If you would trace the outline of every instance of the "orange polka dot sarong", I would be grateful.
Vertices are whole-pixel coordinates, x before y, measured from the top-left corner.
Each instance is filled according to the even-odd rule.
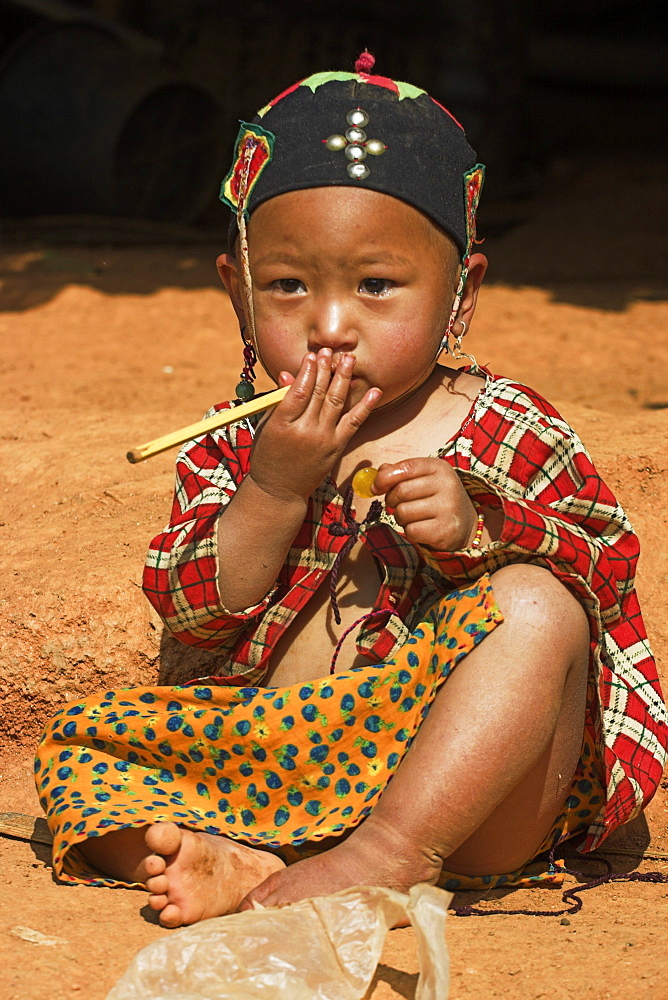
[[[93,870],[77,848],[84,840],[128,827],[171,821],[190,829],[228,837],[275,852],[289,862],[330,846],[365,819],[393,776],[438,691],[456,665],[502,621],[487,575],[471,586],[452,592],[431,609],[394,657],[382,664],[358,667],[304,684],[273,688],[220,686],[204,684],[174,687],[138,687],[106,692],[67,705],[47,724],[35,764],[37,790],[54,838],[53,858],[56,875],[65,881],[104,885],[124,885]]]

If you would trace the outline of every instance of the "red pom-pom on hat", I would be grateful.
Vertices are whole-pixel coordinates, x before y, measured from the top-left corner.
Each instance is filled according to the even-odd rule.
[[[373,68],[375,64],[375,57],[366,50],[359,55],[354,65],[355,73],[368,74]]]

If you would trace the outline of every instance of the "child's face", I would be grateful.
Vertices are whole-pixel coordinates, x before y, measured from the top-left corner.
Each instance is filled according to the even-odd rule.
[[[453,243],[422,213],[394,197],[371,190],[336,186],[285,193],[259,206],[250,219],[248,236],[257,343],[262,363],[275,382],[282,370],[296,376],[305,352],[330,348],[334,366],[343,352],[354,354],[356,361],[348,405],[356,403],[371,386],[383,389],[382,406],[424,381],[434,367],[439,344],[447,325],[459,276],[458,253]],[[242,281],[235,258],[226,257],[218,264],[238,311],[242,304]]]

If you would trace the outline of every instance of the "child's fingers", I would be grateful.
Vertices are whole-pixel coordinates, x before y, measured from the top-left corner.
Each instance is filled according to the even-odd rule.
[[[351,408],[349,412],[344,415],[339,422],[337,429],[341,437],[347,441],[355,434],[370,415],[382,397],[382,390],[377,387],[373,387],[366,392],[362,399]]]
[[[391,508],[396,521],[405,528],[411,525],[414,531],[418,524],[425,522],[434,522],[437,513],[434,508],[433,498],[428,497],[396,503],[385,502]]]
[[[286,387],[291,385],[295,382],[295,377],[287,371],[281,371],[278,376],[277,383],[278,387]],[[260,414],[256,432],[259,432],[270,418],[278,407],[270,407]],[[280,406],[285,403],[285,398],[277,405]]]
[[[397,518],[395,513],[395,518],[403,530],[404,534],[408,541],[414,544],[425,545],[430,545],[436,548],[441,547],[434,542],[438,533],[437,526],[437,522],[432,518],[404,523]]]
[[[386,494],[398,487],[402,483],[414,479],[425,477],[433,474],[435,470],[435,464],[442,460],[429,458],[410,458],[394,464],[385,463],[380,466],[372,488],[376,495]]]
[[[274,412],[279,413],[289,420],[294,420],[300,417],[306,410],[310,402],[317,377],[317,356],[309,351],[304,357],[297,375],[293,379],[287,372],[281,373],[281,377],[286,375],[287,379],[292,379],[291,383],[283,382],[290,385],[290,389],[284,398],[277,406]]]
[[[327,348],[321,348],[318,352],[317,356],[316,377],[309,406],[309,413],[314,419],[318,419],[322,410],[330,395],[332,388],[333,377],[332,372],[332,350]]]
[[[432,499],[436,494],[438,485],[433,474],[414,478],[402,479],[399,483],[392,485],[385,495],[385,504],[394,509],[405,503],[426,499]],[[376,482],[374,482],[374,492],[376,492]]]
[[[315,421],[320,421],[321,417],[335,424],[344,408],[348,394],[354,361],[353,356],[343,356],[347,359],[342,367],[343,358],[332,373],[332,351],[328,348],[321,348],[315,356],[314,379],[304,384],[311,390],[307,404],[302,412]]]
[[[353,355],[343,354],[340,358],[334,372],[331,372],[331,352],[329,352],[330,380],[322,399],[321,411],[325,419],[337,423],[347,400],[356,359]]]

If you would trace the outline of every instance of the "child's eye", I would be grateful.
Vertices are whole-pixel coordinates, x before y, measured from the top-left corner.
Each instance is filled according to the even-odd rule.
[[[362,280],[359,287],[362,292],[375,296],[382,296],[388,294],[394,287],[394,283],[388,279],[378,278],[368,278]]]
[[[296,294],[304,292],[305,288],[302,282],[297,279],[279,279],[272,283],[276,289],[286,294]]]

